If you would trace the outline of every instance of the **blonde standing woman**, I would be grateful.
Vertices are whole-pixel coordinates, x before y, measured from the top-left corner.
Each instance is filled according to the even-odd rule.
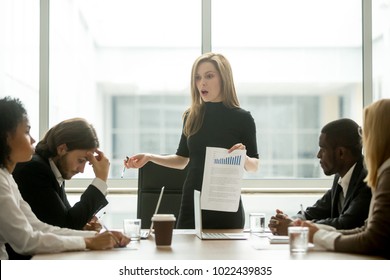
[[[191,104],[188,110],[183,114],[183,130],[176,154],[166,156],[144,153],[132,156],[125,163],[126,168],[140,168],[150,161],[163,166],[179,169],[184,169],[188,164],[188,173],[184,184],[180,210],[176,228],[188,229],[194,228],[194,189],[200,191],[202,187],[206,147],[216,147],[228,149],[230,152],[234,150],[246,150],[246,154],[244,167],[246,171],[253,172],[257,171],[259,159],[256,137],[256,127],[252,114],[240,107],[234,84],[232,70],[229,62],[223,55],[214,53],[205,53],[196,59],[192,66],[191,79]],[[237,212],[202,210],[202,216],[203,228],[227,229],[231,228],[242,229],[245,223],[245,214],[241,199]]]

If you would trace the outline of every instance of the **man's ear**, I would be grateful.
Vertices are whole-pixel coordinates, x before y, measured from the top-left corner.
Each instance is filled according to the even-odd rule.
[[[57,147],[57,155],[63,156],[64,155],[67,153],[67,146],[64,142],[64,144],[62,144],[58,146]]]
[[[337,153],[340,158],[345,158],[346,154],[347,156],[348,150],[344,147],[338,147],[337,149]]]

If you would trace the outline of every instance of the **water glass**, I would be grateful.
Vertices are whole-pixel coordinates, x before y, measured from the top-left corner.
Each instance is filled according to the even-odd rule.
[[[141,219],[124,219],[123,223],[124,235],[125,235],[131,239],[131,241],[136,241],[140,240],[141,228]]]
[[[308,237],[309,231],[308,227],[304,227],[294,226],[292,227],[288,227],[289,242],[290,250],[291,253],[306,253],[308,248]]]

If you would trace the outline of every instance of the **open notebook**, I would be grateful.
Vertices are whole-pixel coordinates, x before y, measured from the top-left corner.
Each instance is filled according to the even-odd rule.
[[[203,232],[202,225],[202,218],[201,207],[200,192],[196,190],[194,192],[194,203],[195,225],[195,229],[197,237],[203,240],[212,240],[241,239],[246,239],[248,238],[248,234],[242,233],[232,233],[210,232],[206,232],[208,233]]]
[[[141,233],[141,239],[147,239],[150,235],[152,231],[153,227],[153,223],[152,221],[149,230],[142,230]],[[160,194],[157,203],[154,213],[155,214],[157,214],[161,201],[163,195],[164,189],[165,187],[163,186],[160,192]]]

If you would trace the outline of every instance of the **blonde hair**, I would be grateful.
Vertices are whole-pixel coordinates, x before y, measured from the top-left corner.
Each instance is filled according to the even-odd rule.
[[[196,86],[196,77],[198,68],[201,63],[208,62],[212,63],[217,70],[221,78],[221,91],[222,103],[229,108],[235,108],[240,107],[234,84],[232,70],[229,62],[222,54],[206,53],[196,59],[192,67],[191,78],[191,107],[185,112],[183,116],[186,120],[183,130],[184,134],[188,137],[195,134],[202,126],[204,114],[204,103]]]
[[[365,152],[365,160],[368,171],[368,174],[365,180],[369,186],[375,189],[377,185],[378,168],[390,157],[390,99],[381,99],[366,107],[364,110],[363,139],[363,145]]]

